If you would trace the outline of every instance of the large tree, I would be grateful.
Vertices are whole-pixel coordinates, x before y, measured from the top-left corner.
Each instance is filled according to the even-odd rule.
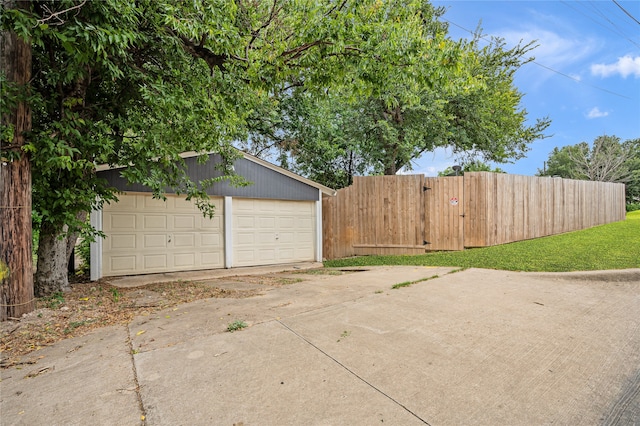
[[[298,90],[288,91],[281,101],[282,112],[271,124],[273,131],[253,136],[247,145],[256,153],[265,152],[265,147],[279,151],[281,162],[324,183],[340,187],[350,184],[352,174],[371,173],[396,174],[401,168],[410,169],[414,159],[439,147],[450,147],[455,153],[496,162],[504,162],[521,158],[531,142],[543,136],[550,120],[544,118],[529,124],[526,111],[520,107],[522,95],[514,86],[513,77],[520,66],[530,60],[527,56],[533,47],[531,43],[509,48],[498,38],[486,47],[481,47],[479,36],[470,41],[454,41],[448,38],[446,26],[437,20],[442,11],[427,4],[414,5],[415,9],[386,2],[390,14],[405,14],[419,18],[413,21],[403,15],[401,19],[415,23],[404,28],[403,42],[397,47],[378,51],[377,61],[361,61],[356,68],[350,69],[348,85],[321,96]],[[386,39],[383,33],[379,42],[384,45]]]
[[[538,176],[556,176],[573,179],[625,183],[627,203],[640,202],[640,139],[631,139],[623,142],[616,136],[603,135],[596,138],[592,144],[584,142],[559,148],[555,147],[550,154],[542,170],[538,169]]]
[[[27,143],[26,134],[31,128],[31,112],[28,100],[29,95],[28,84],[31,74],[31,46],[28,40],[21,39],[16,32],[3,28],[0,37],[0,119],[2,128],[0,130],[0,319],[4,320],[10,317],[18,317],[34,309],[33,290],[31,228],[31,174],[29,155],[21,152]],[[27,2],[2,0],[2,9],[8,11],[27,6]]]
[[[197,199],[207,214],[211,214],[203,186],[213,182],[192,182],[187,179],[179,153],[189,151],[222,153],[223,178],[236,179],[229,165],[235,153],[231,142],[245,139],[250,130],[267,132],[264,118],[278,116],[281,98],[293,91],[303,91],[309,96],[330,92],[332,87],[346,88],[358,68],[358,93],[378,93],[386,83],[384,71],[402,64],[402,56],[417,50],[421,44],[433,42],[424,37],[404,37],[404,33],[414,34],[422,15],[399,15],[383,3],[374,0],[341,2],[292,0],[255,1],[235,0],[177,2],[168,0],[38,1],[2,9],[2,29],[16,33],[33,51],[33,67],[29,103],[34,112],[33,126],[24,143],[14,152],[33,166],[33,202],[40,232],[36,293],[41,296],[67,287],[66,265],[78,231],[91,233],[84,220],[88,211],[116,198],[112,190],[96,177],[95,164],[126,164],[125,177],[152,187],[158,197],[168,186]],[[398,10],[418,11],[419,1],[394,2]],[[366,67],[373,67],[369,76],[364,77]]]

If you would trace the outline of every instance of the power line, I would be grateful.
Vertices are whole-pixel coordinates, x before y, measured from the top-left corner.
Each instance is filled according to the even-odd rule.
[[[561,0],[560,2],[566,6],[570,8],[584,16],[588,19],[610,32],[624,38],[636,47],[640,48],[640,44],[637,43],[626,35],[616,24],[611,21],[598,9],[594,5],[590,5],[598,15],[608,21],[612,25],[615,30],[593,18],[593,17],[587,14],[575,7],[570,4],[569,2]]]
[[[615,0],[612,0],[614,4],[615,4],[626,14],[634,21],[639,24],[640,24],[640,21],[633,16],[623,7]]]
[[[562,76],[570,79],[581,84],[584,84],[595,89],[629,100],[633,100],[633,98],[609,90],[604,88],[587,83],[579,79],[566,74],[556,70],[552,68],[542,64],[534,60],[532,63],[540,67],[553,72]],[[468,29],[445,18],[441,17],[438,19],[440,19],[465,31],[473,35],[478,34]],[[492,40],[488,39],[484,36],[478,36],[482,39],[491,44],[495,44]]]

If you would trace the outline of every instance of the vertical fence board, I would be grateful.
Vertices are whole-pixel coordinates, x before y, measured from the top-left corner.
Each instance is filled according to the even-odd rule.
[[[426,249],[449,250],[494,245],[572,231],[625,219],[625,192],[622,184],[500,174],[485,172],[470,172],[461,177],[430,178],[419,175],[355,177],[353,185],[338,191],[335,197],[323,197],[323,251],[326,258],[331,259],[362,254],[414,254],[424,252],[423,239],[430,242]],[[452,196],[458,199],[458,206],[451,205]],[[423,187],[432,188],[423,192]]]

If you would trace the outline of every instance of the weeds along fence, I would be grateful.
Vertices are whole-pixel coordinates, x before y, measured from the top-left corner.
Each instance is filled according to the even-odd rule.
[[[417,254],[432,250],[461,250],[467,247],[484,247],[578,230],[625,219],[625,192],[623,184],[542,177],[534,177],[484,172],[469,172],[463,176],[433,178],[417,175],[355,177],[353,185],[338,191],[336,197],[323,197],[323,254],[328,259],[371,254]]]

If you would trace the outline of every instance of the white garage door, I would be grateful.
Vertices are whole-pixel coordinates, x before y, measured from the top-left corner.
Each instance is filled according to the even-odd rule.
[[[103,206],[103,230],[107,237],[103,241],[102,276],[127,275],[216,268],[224,267],[223,211],[223,203],[221,198],[212,200],[216,206],[216,213],[213,219],[205,218],[193,203],[185,200],[183,196],[168,196],[166,201],[153,199],[150,194],[127,194],[118,196],[119,202]]]
[[[277,264],[304,261],[313,261],[315,257],[315,203],[306,201],[289,201],[248,199],[234,198],[232,206],[233,216],[233,266],[243,266]]]

